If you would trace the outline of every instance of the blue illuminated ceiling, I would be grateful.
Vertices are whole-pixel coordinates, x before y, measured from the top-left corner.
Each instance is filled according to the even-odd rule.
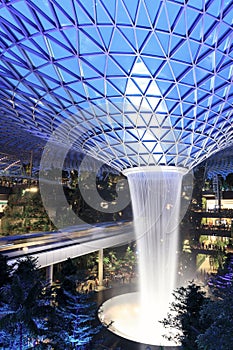
[[[103,160],[119,170],[130,167],[160,164],[191,168],[221,149],[233,144],[232,114],[233,100],[232,66],[233,56],[232,30],[233,4],[231,0],[133,0],[15,0],[10,1],[2,0],[0,7],[0,143],[1,151],[16,155],[23,161],[33,152],[38,158],[47,140],[53,134],[59,147],[70,139],[76,152],[86,153]]]

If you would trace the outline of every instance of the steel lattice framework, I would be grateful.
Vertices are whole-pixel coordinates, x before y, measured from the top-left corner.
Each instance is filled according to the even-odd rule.
[[[120,170],[130,167],[160,164],[191,168],[218,151],[231,145],[233,141],[232,114],[233,85],[232,81],[233,39],[232,23],[233,13],[233,3],[229,0],[73,0],[2,0],[0,7],[0,127],[2,151],[17,155],[21,159],[32,150],[39,153],[51,135],[56,135],[58,145],[70,139],[73,150],[89,154],[103,160],[113,167]]]

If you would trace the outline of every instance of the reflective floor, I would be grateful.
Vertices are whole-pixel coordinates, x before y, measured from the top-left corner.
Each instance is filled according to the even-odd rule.
[[[117,349],[126,350],[179,350],[180,348],[176,346],[165,346],[163,347],[155,345],[144,344],[126,339],[118,335],[114,334],[109,330],[107,333],[109,337],[109,342],[108,344],[109,348],[119,350]],[[130,284],[113,284],[110,288],[102,290],[98,292],[94,293],[93,297],[96,302],[100,306],[106,301],[119,295],[127,293],[133,293],[137,291],[137,282]]]

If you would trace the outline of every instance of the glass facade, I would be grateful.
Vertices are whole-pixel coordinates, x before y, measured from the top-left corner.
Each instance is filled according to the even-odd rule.
[[[233,88],[232,79],[233,55],[232,44],[233,32],[232,28],[233,4],[231,0],[110,0],[2,0],[0,6],[0,130],[1,136],[0,145],[3,151],[27,156],[31,150],[39,153],[51,135],[55,135],[58,145],[70,140],[74,151],[86,153],[103,160],[118,170],[136,166],[161,165],[191,168],[218,151],[232,144],[233,140],[232,126]]]

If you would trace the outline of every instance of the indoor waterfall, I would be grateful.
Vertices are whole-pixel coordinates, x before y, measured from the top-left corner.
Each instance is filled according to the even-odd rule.
[[[186,171],[182,168],[170,167],[146,167],[128,169],[123,173],[128,177],[134,218],[134,222],[137,244],[139,268],[139,293],[117,297],[107,305],[105,315],[108,318],[114,320],[114,329],[119,331],[117,333],[129,339],[144,343],[158,345],[174,345],[166,341],[161,335],[165,333],[162,325],[158,322],[164,318],[169,310],[169,305],[172,300],[172,292],[176,287],[178,247],[180,212],[180,206],[182,179]],[[126,320],[125,310],[130,307],[129,315],[130,319]],[[127,332],[126,327],[126,323],[130,324],[131,329]],[[111,310],[111,303],[118,316]],[[120,322],[124,320],[124,326]],[[122,311],[120,305],[124,306]]]

